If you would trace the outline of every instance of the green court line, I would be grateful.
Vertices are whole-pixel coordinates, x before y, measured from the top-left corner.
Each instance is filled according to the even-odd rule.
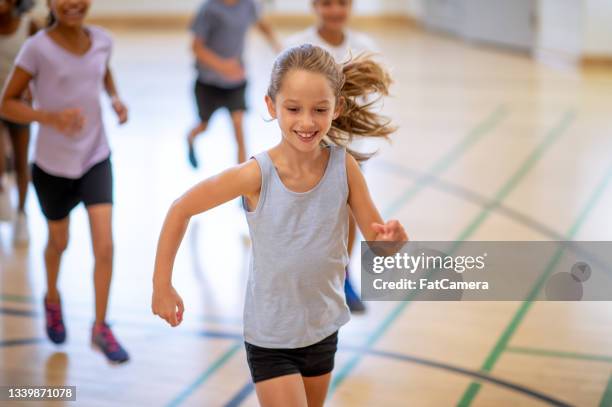
[[[549,275],[550,275],[563,254],[564,248],[560,247],[550,261],[545,270],[532,289],[526,299],[521,305],[500,338],[498,340],[481,367],[481,371],[490,372],[503,352],[507,347],[507,345],[530,308]],[[566,235],[566,240],[571,240],[580,228],[599,199],[610,181],[612,177],[612,165],[606,173],[589,198],[586,204],[573,224],[569,229]],[[478,392],[480,384],[472,382],[461,399],[458,405],[464,407],[469,406]]]
[[[572,352],[568,352],[535,348],[523,347],[514,347],[510,346],[505,349],[506,352],[517,353],[547,357],[553,357],[584,360],[602,362],[612,363],[612,356],[592,354],[588,354]]]
[[[495,195],[494,203],[498,204],[503,201],[533,167],[540,159],[544,153],[568,128],[575,118],[575,112],[569,111],[564,114],[561,120],[547,135],[543,141],[526,159],[518,170]],[[491,211],[492,207],[488,207],[483,209],[473,221],[459,236],[456,240],[461,241],[466,240],[469,236],[473,234],[480,225],[488,216]]]
[[[182,403],[200,386],[211,376],[225,364],[242,346],[242,341],[236,342],[223,354],[207,369],[193,382],[173,400],[167,404],[167,407],[174,407],[178,406]]]
[[[612,375],[611,375],[606,388],[602,397],[602,399],[600,402],[599,407],[612,407]]]
[[[504,105],[499,105],[493,112],[488,115],[484,121],[478,124],[476,128],[469,132],[466,138],[457,145],[448,153],[434,164],[430,172],[437,174],[449,166],[451,162],[457,159],[468,147],[472,145],[478,140],[493,129],[507,114],[507,110]],[[427,177],[422,177],[422,179],[416,181],[410,189],[388,209],[384,213],[390,213],[397,210],[417,192],[431,182],[431,178]],[[199,381],[197,385],[192,385],[185,391],[192,392],[198,386],[202,384],[209,376]],[[387,319],[389,324],[395,319],[388,317]],[[219,367],[225,363],[224,360]]]
[[[547,134],[545,138],[527,158],[523,162],[518,169],[500,189],[495,195],[494,202],[501,202],[538,161],[546,150],[562,135],[569,126],[575,117],[575,113],[569,109],[562,117],[558,124]],[[368,347],[375,343],[386,331],[394,320],[398,317],[408,304],[410,299],[399,304],[367,340],[366,345]],[[337,388],[346,378],[358,363],[361,359],[361,355],[355,355],[334,377],[331,384],[329,394],[333,394]],[[465,239],[475,232],[480,225],[484,222],[490,212],[490,208],[483,208],[475,218],[465,229],[460,235],[457,241]]]
[[[503,105],[500,105],[480,123],[473,129],[457,144],[433,164],[430,170],[416,180],[413,185],[409,188],[386,208],[385,213],[388,214],[395,213],[421,190],[426,186],[431,183],[432,178],[440,174],[459,158],[467,149],[473,145],[483,137],[491,132],[508,114],[507,108]]]

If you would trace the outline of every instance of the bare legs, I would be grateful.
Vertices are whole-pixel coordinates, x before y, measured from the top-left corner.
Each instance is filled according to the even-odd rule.
[[[24,212],[26,197],[28,189],[29,178],[28,159],[28,149],[30,137],[30,132],[29,127],[23,127],[9,133],[13,149],[18,191],[18,208],[19,212]]]
[[[93,250],[95,259],[94,274],[95,300],[95,323],[101,323],[105,321],[108,303],[110,286],[113,269],[113,250],[112,227],[112,204],[100,204],[98,205],[92,205],[87,208],[91,232]]]
[[[88,215],[90,224],[93,250],[95,258],[94,275],[95,299],[95,317],[96,323],[104,322],[107,310],[113,264],[112,213],[112,204],[99,204],[87,207]],[[59,302],[59,295],[57,284],[62,255],[67,247],[69,239],[69,218],[56,221],[48,221],[48,228],[49,236],[44,255],[47,275],[47,301],[54,303]]]
[[[305,407],[322,407],[326,397],[331,376],[331,372],[324,375],[313,377],[303,377],[299,374],[286,375],[259,382],[255,385],[258,399],[262,407],[282,407],[286,406]]]

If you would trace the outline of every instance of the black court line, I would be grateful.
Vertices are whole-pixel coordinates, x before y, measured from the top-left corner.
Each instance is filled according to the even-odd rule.
[[[497,378],[485,373],[464,368],[441,362],[431,360],[420,357],[385,351],[376,350],[364,347],[346,346],[339,346],[338,351],[365,354],[405,362],[417,364],[458,374],[494,384],[504,388],[527,396],[549,404],[554,406],[563,407],[572,407],[572,405],[541,392],[522,385],[510,382],[506,380]],[[241,389],[225,406],[236,407],[240,405],[255,389],[253,384],[250,380]]]
[[[380,161],[373,167],[387,170],[414,178],[418,179],[422,178],[426,179],[430,186],[466,201],[477,205],[488,210],[495,211],[520,224],[549,238],[554,241],[563,242],[563,246],[584,257],[589,261],[603,270],[612,272],[607,264],[575,242],[567,241],[565,236],[526,214],[506,206],[501,203],[494,200],[465,187],[449,182],[443,180],[430,173],[423,173],[416,170],[386,161]]]
[[[360,347],[344,346],[340,346],[338,351],[345,351],[365,354],[418,364],[440,369],[468,376],[499,385],[508,389],[513,390],[539,400],[544,401],[556,406],[570,406],[569,404],[562,402],[544,394],[526,387],[493,377],[487,374],[455,366],[418,357],[391,352],[381,351]],[[242,335],[230,332],[214,331],[203,330],[196,333],[197,336],[204,338],[229,339],[242,340]],[[254,389],[254,385],[250,381],[241,388],[241,390],[225,405],[230,406],[238,406],[249,396]],[[18,346],[41,343],[47,339],[39,338],[21,339],[0,341],[0,347]],[[17,312],[22,316],[36,316],[36,313],[25,311],[2,308],[0,312],[4,313],[11,312]]]
[[[46,339],[42,338],[27,338],[25,339],[4,340],[0,341],[0,348],[5,347],[9,347],[26,345],[42,343],[46,341]]]
[[[24,310],[11,308],[1,307],[0,310],[0,314],[12,316],[17,316],[35,318],[40,316],[39,312],[28,310]]]
[[[199,332],[198,335],[204,337],[208,338],[223,339],[228,339],[243,340],[243,335],[234,333],[223,332],[215,331],[205,330]]]
[[[522,385],[503,380],[481,372],[455,366],[446,363],[438,362],[418,357],[391,352],[374,350],[366,348],[354,347],[343,347],[343,349],[366,353],[373,356],[378,356],[391,359],[404,361],[452,372],[491,383],[528,396],[550,404],[550,405],[562,407],[571,407],[572,405],[554,398],[543,393]]]

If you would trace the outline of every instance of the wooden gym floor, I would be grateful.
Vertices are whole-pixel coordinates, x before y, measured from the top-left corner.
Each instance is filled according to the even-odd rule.
[[[182,31],[115,31],[115,51],[112,63],[120,91],[130,107],[130,122],[120,129],[110,111],[105,111],[113,152],[116,208],[114,216],[116,259],[109,320],[133,358],[126,366],[109,366],[88,344],[93,311],[92,260],[86,215],[82,207],[73,212],[70,245],[59,277],[69,338],[60,348],[46,341],[41,303],[45,289],[42,253],[47,233],[33,189],[27,206],[32,240],[28,249],[12,249],[9,224],[0,226],[0,384],[77,385],[77,406],[147,406],[258,405],[247,369],[241,335],[241,318],[248,256],[247,227],[236,201],[194,219],[176,261],[175,284],[187,307],[184,324],[173,330],[150,313],[151,276],[156,240],[163,217],[172,200],[194,183],[233,164],[235,153],[228,114],[220,112],[214,115],[208,133],[196,144],[203,166],[196,172],[187,166],[184,137],[195,116],[191,93],[193,74],[187,34]],[[612,99],[612,73],[543,66],[523,55],[468,44],[424,31],[395,27],[371,30],[393,72],[396,83],[384,109],[401,126],[391,146],[385,145],[364,170],[374,198],[384,217],[401,219],[412,240],[612,240],[612,121],[608,118]],[[547,405],[551,400],[578,406],[612,406],[612,304],[604,302],[562,303],[526,302],[433,303],[429,302],[369,302],[367,314],[355,317],[342,331],[329,401],[329,406],[486,406]],[[274,54],[255,33],[249,39],[246,56],[250,82],[245,128],[250,154],[272,146],[280,137],[276,123],[267,121],[263,98]],[[353,258],[353,269],[359,270],[358,258]],[[353,280],[359,285],[359,273],[353,272]]]

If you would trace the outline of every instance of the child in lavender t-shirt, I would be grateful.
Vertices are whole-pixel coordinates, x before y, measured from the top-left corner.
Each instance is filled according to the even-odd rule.
[[[111,98],[113,107],[121,123],[127,122],[127,109],[118,97],[111,72],[108,66],[113,42],[109,35],[98,27],[82,25],[91,2],[67,0],[50,0],[50,26],[26,41],[16,59],[15,67],[6,85],[0,106],[0,115],[18,123],[40,123],[32,169],[32,181],[48,225],[48,241],[45,250],[45,261],[47,276],[47,293],[44,300],[47,334],[53,343],[64,343],[66,335],[57,283],[61,257],[68,243],[69,214],[81,201],[87,207],[95,259],[94,279],[96,306],[95,321],[92,328],[92,342],[112,362],[120,363],[128,360],[128,354],[118,342],[105,321],[112,273],[113,242],[112,237],[112,172],[109,147],[102,121],[100,94],[104,89]],[[30,84],[33,95],[33,107],[25,103],[19,97]]]
[[[32,75],[34,107],[43,111],[60,112],[77,107],[84,126],[71,133],[60,130],[52,125],[41,123],[35,148],[34,161],[36,165],[49,174],[74,179],[80,178],[94,165],[107,159],[110,152],[102,120],[102,114],[99,95],[103,92],[105,70],[111,54],[112,41],[109,35],[100,28],[89,26],[88,30],[91,42],[90,49],[83,55],[77,55],[67,50],[53,40],[46,31],[41,31],[26,42],[16,59],[15,65]]]

